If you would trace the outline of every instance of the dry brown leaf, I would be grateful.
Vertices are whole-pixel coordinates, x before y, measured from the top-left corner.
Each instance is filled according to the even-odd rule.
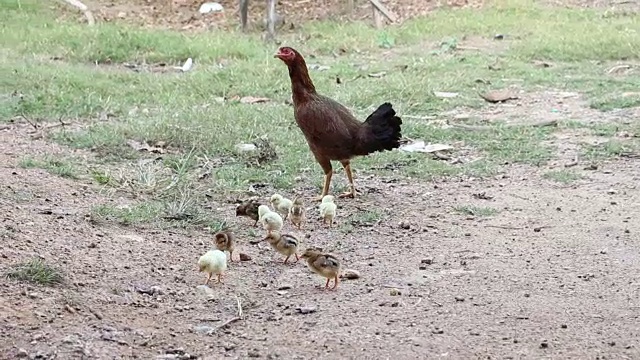
[[[240,100],[241,103],[245,104],[249,104],[262,103],[268,102],[271,100],[268,98],[261,97],[245,96],[247,97],[242,97]]]
[[[130,140],[126,143],[135,150],[140,152],[145,151],[152,153],[157,153],[161,154],[167,152],[162,148],[148,145],[145,141],[144,143],[134,140]]]
[[[496,103],[503,102],[509,100],[518,99],[518,97],[512,94],[510,90],[506,89],[499,90],[491,90],[479,95],[485,100],[492,103]]]

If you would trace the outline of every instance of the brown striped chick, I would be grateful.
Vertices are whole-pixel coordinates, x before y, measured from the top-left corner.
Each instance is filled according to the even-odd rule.
[[[272,248],[281,254],[286,256],[284,263],[286,265],[291,255],[295,255],[296,263],[300,260],[297,254],[297,250],[299,242],[297,238],[291,235],[287,234],[281,234],[277,231],[269,234],[267,236],[264,240],[265,240],[270,244]]]
[[[257,224],[259,219],[258,208],[261,204],[254,200],[249,200],[239,205],[236,209],[236,216],[241,216],[248,217],[256,222],[253,224],[254,228]]]
[[[234,250],[235,240],[235,236],[231,230],[227,228],[222,230],[214,235],[216,246],[218,250],[225,251],[229,251],[229,261],[233,263],[233,258],[232,254]]]
[[[334,278],[334,285],[331,289],[336,289],[339,282],[339,275],[341,268],[341,263],[335,256],[328,254],[322,252],[322,248],[318,248],[310,247],[312,248],[307,248],[301,257],[307,261],[308,268],[313,272],[327,278],[325,288],[328,288],[330,280]]]
[[[291,208],[290,213],[290,217],[291,223],[295,226],[300,230],[305,217],[305,211],[303,201],[300,197],[296,197],[293,202],[293,206]]]

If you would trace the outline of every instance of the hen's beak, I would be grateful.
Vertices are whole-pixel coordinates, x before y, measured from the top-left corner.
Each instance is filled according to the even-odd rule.
[[[274,54],[274,58],[278,58],[282,60],[282,54],[280,52],[276,52],[278,53]]]

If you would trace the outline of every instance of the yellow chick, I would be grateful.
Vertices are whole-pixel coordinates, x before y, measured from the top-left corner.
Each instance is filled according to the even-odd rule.
[[[285,198],[279,194],[275,194],[271,196],[270,201],[274,209],[277,212],[284,216],[284,220],[286,220],[292,207],[293,207],[293,203],[290,199]]]
[[[305,211],[303,201],[300,197],[296,197],[293,202],[293,206],[291,207],[290,214],[290,219],[292,224],[296,226],[300,231],[305,215]]]
[[[283,226],[283,220],[281,216],[277,213],[272,211],[265,205],[260,205],[258,209],[259,219],[267,233],[271,233],[273,231],[280,231]]]
[[[286,256],[284,263],[286,265],[291,255],[295,255],[296,261],[294,262],[298,262],[299,258],[297,254],[297,248],[299,243],[298,239],[291,235],[285,234],[281,234],[278,232],[269,233],[265,239],[271,246],[274,249],[278,252]]]
[[[332,227],[333,221],[336,215],[337,206],[334,202],[334,197],[331,195],[325,195],[322,199],[322,201],[319,207],[320,211],[320,215],[323,220],[323,224],[329,222],[329,226]]]
[[[222,276],[224,272],[227,268],[227,259],[226,255],[223,251],[217,250],[210,250],[199,258],[198,262],[199,272],[206,272],[208,275],[208,277],[204,284],[207,285],[209,282],[213,274],[217,274],[217,282],[222,284]]]
[[[234,250],[235,240],[235,236],[230,229],[224,229],[214,235],[216,246],[218,250],[225,251],[229,251],[229,260],[233,263],[233,258],[232,254]]]
[[[323,253],[321,248],[315,248],[307,248],[301,257],[307,261],[308,268],[315,273],[327,278],[325,288],[327,288],[331,279],[334,279],[334,285],[331,289],[336,289],[339,282],[339,275],[341,268],[341,263],[335,256]]]

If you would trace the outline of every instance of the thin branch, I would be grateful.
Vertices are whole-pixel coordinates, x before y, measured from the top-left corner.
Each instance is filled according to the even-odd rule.
[[[545,120],[540,122],[530,123],[519,123],[505,124],[504,127],[510,127],[508,128],[517,127],[542,127],[557,126],[558,122],[557,120]],[[451,124],[451,126],[458,128],[462,130],[473,131],[483,131],[494,130],[496,126],[477,126],[458,124]]]
[[[85,4],[78,0],[61,0],[74,7],[75,7],[84,13],[85,17],[87,18],[88,24],[89,26],[93,26],[95,23],[95,19],[92,13],[89,9]]]

